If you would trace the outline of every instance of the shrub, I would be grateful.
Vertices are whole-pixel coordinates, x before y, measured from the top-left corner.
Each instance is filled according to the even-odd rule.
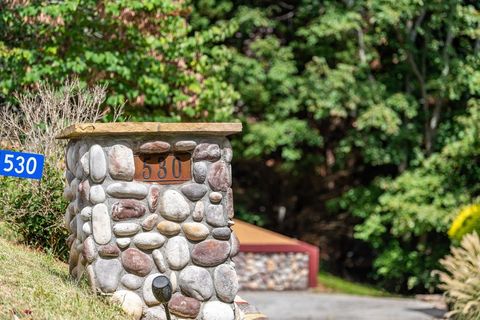
[[[63,216],[68,204],[62,197],[64,182],[63,176],[64,166],[64,155],[66,142],[54,139],[62,129],[70,124],[82,122],[94,122],[102,118],[101,106],[105,99],[106,94],[105,87],[83,88],[78,80],[74,80],[66,83],[63,87],[57,89],[49,85],[40,85],[37,91],[17,96],[19,103],[18,107],[6,106],[0,112],[0,140],[12,149],[15,149],[44,154],[46,158],[43,179],[39,181],[35,181],[4,177],[0,179],[0,220],[6,221],[13,230],[17,231],[21,241],[29,245],[43,249],[65,260],[67,251],[66,240],[67,232],[63,227]],[[121,112],[121,108],[117,108],[114,113],[114,121]]]
[[[480,319],[480,239],[477,233],[466,234],[461,241],[460,247],[451,247],[451,254],[440,260],[441,265],[446,269],[446,272],[438,272],[441,283],[438,287],[444,290],[451,310],[446,316],[459,320],[473,320]]]
[[[454,240],[459,241],[463,238],[463,236],[474,231],[480,231],[480,204],[474,204],[463,208],[454,220],[448,232],[449,237]]]

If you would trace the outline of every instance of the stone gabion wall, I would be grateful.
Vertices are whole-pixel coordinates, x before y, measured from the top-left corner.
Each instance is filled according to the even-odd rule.
[[[240,252],[233,260],[237,267],[236,269],[238,276],[240,288],[246,290],[303,290],[308,289],[309,279],[309,257],[307,253],[256,253]]]
[[[233,214],[233,198],[231,186],[231,170],[232,148],[225,137],[186,137],[162,136],[162,140],[149,138],[134,140],[118,138],[92,138],[70,141],[67,151],[67,186],[63,195],[70,201],[65,217],[65,222],[71,234],[68,240],[70,248],[69,266],[72,276],[79,278],[86,274],[91,287],[99,293],[113,295],[113,299],[120,302],[125,310],[136,318],[153,319],[166,319],[163,308],[153,295],[151,285],[154,278],[161,274],[168,276],[173,286],[174,294],[169,304],[171,312],[178,317],[211,320],[230,320],[242,318],[241,310],[233,303],[239,287],[234,264],[231,259],[239,250],[238,240],[231,230]],[[169,152],[190,153],[192,161],[192,180],[181,184],[163,185],[133,181],[135,172],[134,154],[138,152],[145,154],[156,154]]]

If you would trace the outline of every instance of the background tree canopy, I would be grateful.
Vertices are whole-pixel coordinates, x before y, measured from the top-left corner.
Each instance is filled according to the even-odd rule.
[[[454,216],[463,205],[476,202],[480,189],[479,143],[480,109],[480,5],[475,1],[440,0],[428,1],[405,0],[315,1],[141,0],[66,0],[60,3],[43,1],[24,2],[11,0],[0,3],[0,104],[16,103],[11,93],[33,87],[41,80],[60,84],[75,74],[86,84],[107,83],[110,91],[108,104],[125,102],[132,120],[176,121],[241,120],[245,125],[245,132],[234,140],[237,214],[244,219],[263,224],[320,246],[325,267],[347,276],[361,278],[369,277],[396,291],[422,291],[433,288],[434,279],[429,275],[450,245],[446,233]]]

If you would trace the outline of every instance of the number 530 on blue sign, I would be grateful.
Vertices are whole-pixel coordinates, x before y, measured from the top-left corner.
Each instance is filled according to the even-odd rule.
[[[42,178],[44,163],[44,156],[39,154],[27,153],[16,152],[5,150],[0,150],[0,175],[31,179],[36,179],[40,180]]]

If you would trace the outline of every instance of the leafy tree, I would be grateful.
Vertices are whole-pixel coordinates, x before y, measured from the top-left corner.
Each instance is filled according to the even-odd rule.
[[[266,215],[278,229],[321,245],[326,258],[340,259],[344,266],[362,262],[369,254],[360,243],[348,238],[350,234],[370,244],[376,257],[373,264],[376,277],[393,290],[418,290],[431,287],[430,271],[448,248],[448,238],[445,234],[456,210],[476,196],[478,173],[471,163],[476,163],[476,142],[470,146],[462,135],[471,130],[477,112],[475,106],[479,91],[479,4],[468,1],[311,1],[255,1],[197,0],[192,15],[192,26],[200,31],[223,20],[237,20],[239,28],[233,37],[226,39],[231,51],[228,69],[229,81],[241,95],[236,114],[247,123],[246,132],[236,148],[244,151],[238,164],[238,183],[248,191],[240,194],[241,202],[248,210]],[[454,118],[463,117],[468,124],[464,129]],[[252,168],[256,168],[255,183],[252,182]],[[340,250],[344,256],[334,256]]]
[[[109,87],[108,105],[115,105],[126,102],[133,116],[142,115],[152,120],[171,121],[201,119],[221,120],[231,115],[233,102],[237,96],[230,85],[221,78],[225,67],[225,50],[221,45],[208,50],[206,44],[220,40],[233,31],[232,26],[212,27],[198,33],[192,33],[186,19],[191,10],[187,2],[172,0],[153,0],[145,1],[127,0],[111,1],[107,0],[29,1],[6,0],[0,3],[0,88],[0,102],[13,103],[12,92],[35,86],[40,80],[60,84],[73,75],[77,76],[87,85],[106,83]]]

